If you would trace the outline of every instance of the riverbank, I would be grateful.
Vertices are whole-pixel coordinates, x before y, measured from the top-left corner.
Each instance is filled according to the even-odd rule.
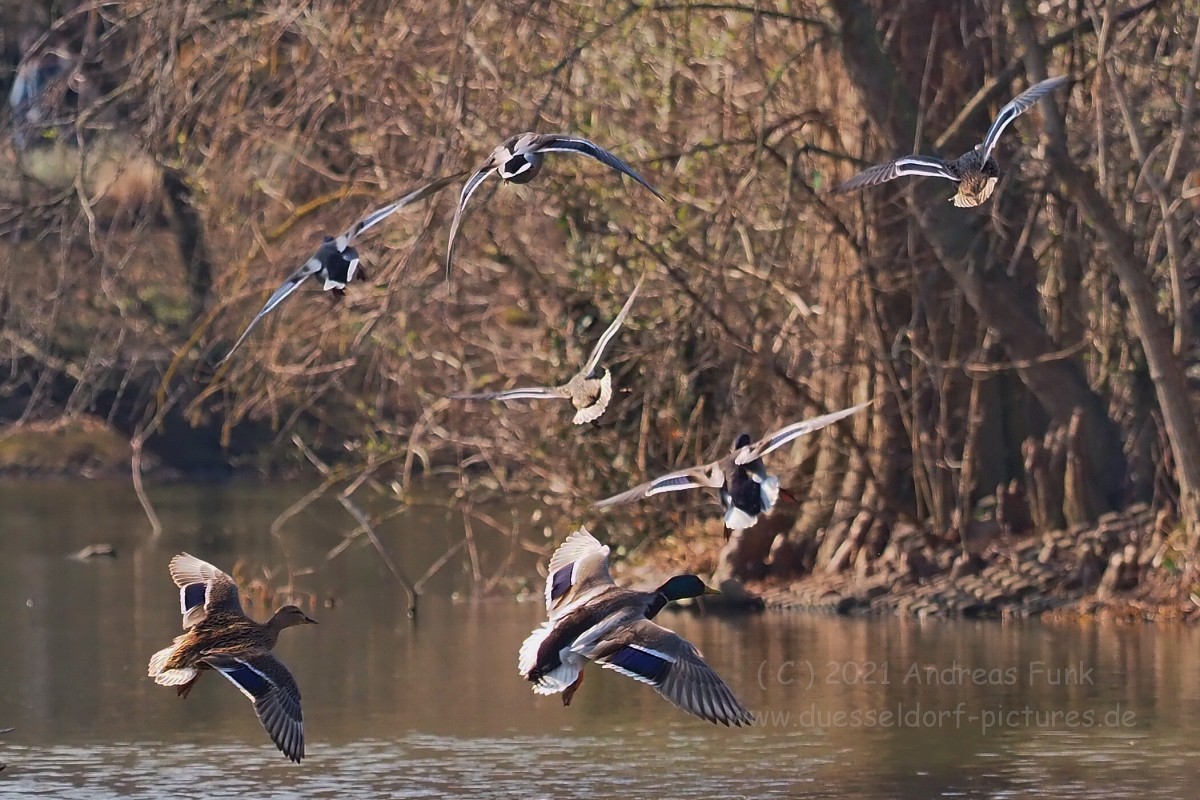
[[[728,562],[739,545],[735,537],[718,555],[716,545],[706,548],[703,541],[720,542],[720,531],[705,529],[667,538],[638,554],[637,563],[627,574],[648,585],[681,570],[713,575],[734,606],[852,616],[899,616],[919,618],[1056,619],[1093,618],[1156,621],[1200,621],[1200,599],[1179,565],[1184,563],[1183,539],[1169,525],[1165,516],[1140,503],[1121,513],[1106,514],[1093,525],[1078,525],[1069,529],[999,537],[977,554],[965,554],[959,546],[926,535],[914,527],[899,529],[883,553],[862,571],[820,572],[796,576],[765,576],[743,582],[728,573]],[[787,538],[780,533],[771,550],[782,549]]]
[[[692,527],[641,546],[619,565],[622,581],[648,586],[682,570],[712,576],[725,593],[720,605],[737,610],[795,610],[833,615],[1003,619],[1104,617],[1128,620],[1200,620],[1200,607],[1180,566],[1186,562],[1183,541],[1164,514],[1137,503],[1121,513],[1106,514],[1095,523],[1056,531],[993,536],[988,545],[966,553],[959,544],[935,537],[911,525],[898,525],[881,555],[843,572],[816,571],[797,576],[782,571],[783,553],[798,548],[786,531],[776,533],[766,548],[771,554],[756,571],[742,561],[746,544],[739,535],[724,543],[718,521]],[[132,448],[124,434],[97,418],[82,415],[53,421],[25,423],[0,429],[0,477],[128,478]],[[179,474],[152,459],[144,467],[149,476],[166,479]]]

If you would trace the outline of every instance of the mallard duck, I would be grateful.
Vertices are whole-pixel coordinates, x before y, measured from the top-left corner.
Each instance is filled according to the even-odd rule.
[[[677,634],[650,621],[670,602],[716,592],[695,575],[676,575],[653,591],[633,591],[615,585],[608,570],[609,549],[582,527],[571,534],[551,557],[545,592],[549,620],[531,634],[520,647],[518,670],[538,694],[547,695],[563,691],[563,706],[569,705],[582,682],[584,665],[589,660],[649,685],[676,707],[711,722],[732,725],[752,724],[752,717],[717,674],[704,661],[698,649]]]
[[[530,182],[540,172],[545,154],[553,152],[581,154],[592,158],[609,167],[634,179],[661,200],[663,196],[626,163],[611,153],[586,139],[566,134],[540,134],[528,132],[510,137],[498,146],[464,185],[450,230],[446,259],[447,276],[450,270],[456,237],[467,203],[480,184],[493,173],[498,174],[505,183],[524,184]]]
[[[956,160],[946,161],[938,157],[917,155],[907,156],[869,168],[839,185],[836,191],[841,192],[882,183],[901,176],[917,175],[945,178],[958,183],[958,191],[951,200],[956,207],[974,207],[980,205],[990,197],[998,180],[999,168],[992,154],[998,138],[1007,126],[1049,92],[1069,81],[1070,77],[1060,76],[1044,80],[1031,87],[1003,107],[987,133],[983,142]]]
[[[253,703],[258,718],[280,751],[297,764],[305,756],[300,692],[290,672],[271,652],[282,629],[317,622],[294,605],[281,606],[267,623],[259,623],[247,617],[241,607],[238,589],[232,578],[214,566],[186,553],[173,557],[169,565],[171,577],[180,590],[180,606],[186,632],[175,639],[172,645],[153,654],[147,672],[160,685],[177,687],[177,696],[186,697],[206,669],[214,669],[234,683]]]
[[[613,390],[611,371],[598,366],[605,350],[625,320],[644,280],[643,274],[619,314],[602,335],[584,364],[566,383],[557,386],[520,388],[497,392],[475,393],[459,393],[450,395],[451,399],[483,400],[569,399],[577,411],[572,421],[578,425],[594,421],[604,413],[611,399]]]
[[[756,523],[759,515],[769,512],[776,503],[780,492],[779,479],[768,472],[762,460],[764,456],[799,437],[816,431],[847,417],[870,404],[864,403],[845,409],[788,425],[754,443],[746,432],[737,437],[729,455],[711,463],[672,472],[594,504],[595,508],[604,508],[663,493],[702,487],[717,488],[724,513],[726,531],[748,528]]]
[[[284,281],[249,324],[230,350],[221,360],[220,365],[231,358],[259,322],[285,300],[309,278],[315,276],[323,281],[323,290],[332,291],[335,298],[341,298],[348,284],[357,278],[367,280],[367,274],[361,265],[358,252],[351,245],[362,234],[406,206],[430,196],[467,173],[462,172],[430,182],[406,194],[396,201],[376,210],[357,222],[338,237],[325,236],[316,253]]]

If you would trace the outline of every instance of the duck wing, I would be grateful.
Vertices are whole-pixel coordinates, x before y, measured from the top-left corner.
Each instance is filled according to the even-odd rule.
[[[594,508],[604,508],[634,501],[657,494],[704,487],[719,488],[724,485],[724,474],[718,461],[707,465],[689,468],[666,474],[621,493],[594,503]]]
[[[450,399],[471,400],[522,400],[545,399],[562,399],[571,397],[565,386],[557,386],[555,387],[534,387],[516,388],[502,391],[478,393],[457,393],[449,395]]]
[[[628,315],[633,303],[637,296],[645,277],[643,273],[626,302],[614,320],[604,332],[591,352],[579,374],[587,377],[591,375],[599,363],[607,347],[615,336]]]
[[[372,212],[349,228],[335,240],[339,251],[343,250],[359,236],[374,226],[408,205],[419,201],[436,193],[452,182],[459,179],[465,175],[466,171],[442,177],[427,183],[407,193],[395,201]]]
[[[488,161],[467,181],[462,190],[450,228],[446,257],[446,270],[448,279],[450,271],[456,238],[466,207],[471,197],[482,183],[486,179],[496,171],[495,158],[489,157]]]
[[[1059,76],[1046,79],[1029,88],[1003,107],[989,129],[982,145],[982,162],[986,162],[994,148],[999,137],[1006,127],[1023,113],[1032,108],[1034,104],[1049,92],[1070,81],[1070,76]]]
[[[837,186],[834,192],[844,192],[859,188],[877,185],[904,176],[921,176],[938,177],[958,181],[957,176],[952,173],[945,161],[936,157],[915,155],[911,155],[868,168]]]
[[[545,596],[547,609],[551,622],[566,613],[576,601],[593,594],[594,590],[612,586],[614,582],[610,574],[608,565],[609,547],[601,543],[583,526],[569,535],[553,554],[549,562]]]
[[[612,153],[584,138],[565,134],[545,134],[517,144],[527,146],[529,152],[537,152],[541,153],[556,152],[581,154],[592,158],[616,171],[628,176],[650,191],[661,200],[666,200],[660,193],[626,163]]]
[[[290,672],[275,656],[268,652],[254,652],[245,654],[210,653],[202,658],[202,662],[217,670],[237,686],[253,703],[258,718],[280,751],[297,764],[304,756],[304,740],[300,692]]]
[[[614,635],[597,643],[587,655],[596,663],[651,686],[662,696],[676,707],[710,722],[739,726],[753,724],[753,718],[725,683],[705,662],[699,651],[689,642],[677,634],[643,618],[624,627]]]
[[[258,323],[268,314],[277,307],[301,286],[306,280],[320,271],[323,265],[322,258],[318,255],[311,258],[291,274],[278,289],[274,292],[260,311],[251,321],[230,350],[217,365],[223,364],[230,359],[243,343]]]
[[[184,628],[190,628],[205,619],[210,612],[220,612],[244,615],[240,602],[237,585],[231,577],[211,564],[186,553],[181,553],[170,559],[169,568],[172,579],[180,589],[180,604]]]
[[[734,458],[734,464],[743,465],[753,462],[796,438],[817,431],[851,415],[871,404],[867,402],[834,412],[809,419],[793,423],[772,433],[763,439],[740,450]]]

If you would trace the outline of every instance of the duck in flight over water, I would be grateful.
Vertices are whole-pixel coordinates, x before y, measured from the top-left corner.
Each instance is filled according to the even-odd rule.
[[[671,601],[717,593],[694,575],[677,575],[652,591],[635,591],[616,586],[608,570],[609,547],[603,545],[583,527],[570,534],[550,559],[545,596],[549,619],[526,639],[519,652],[519,672],[539,695],[563,692],[563,705],[568,706],[583,680],[583,670],[588,660],[647,684],[674,706],[710,722],[737,726],[753,724],[752,716],[692,644],[675,633],[650,621]]]
[[[170,560],[169,571],[180,592],[180,605],[185,633],[175,638],[172,645],[154,654],[149,662],[148,673],[158,685],[176,686],[178,696],[186,698],[205,670],[215,670],[231,681],[253,704],[260,721],[282,753],[297,764],[304,756],[304,739],[300,692],[290,672],[272,653],[281,630],[297,625],[317,623],[294,604],[280,607],[267,623],[259,623],[246,616],[240,604],[238,588],[230,576],[212,565],[186,553],[181,553]]]

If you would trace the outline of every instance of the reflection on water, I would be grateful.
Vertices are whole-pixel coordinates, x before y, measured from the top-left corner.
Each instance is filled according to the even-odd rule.
[[[752,729],[723,729],[693,720],[629,679],[593,668],[571,707],[532,694],[516,673],[517,647],[545,613],[536,602],[451,603],[450,593],[470,594],[470,561],[460,553],[430,585],[415,627],[405,619],[402,595],[374,552],[362,542],[327,564],[323,557],[353,525],[337,504],[319,505],[288,522],[282,541],[268,534],[269,523],[300,494],[294,487],[173,487],[155,495],[167,531],[151,541],[135,501],[122,486],[11,484],[0,490],[0,727],[17,728],[0,739],[0,797],[157,797],[201,784],[209,796],[302,797],[591,797],[1170,798],[1191,796],[1197,775],[1192,746],[1200,730],[1200,636],[1191,629],[1155,626],[854,621],[790,614],[724,618],[665,613],[661,620],[693,641],[763,723]],[[224,681],[203,681],[186,701],[144,677],[147,658],[179,632],[178,600],[165,563],[183,549],[229,568],[235,560],[318,568],[296,586],[337,603],[313,611],[323,624],[287,631],[277,647],[304,693],[307,759],[297,768],[276,752],[243,697]],[[462,534],[453,517],[440,511],[402,519],[382,532],[397,561],[415,578]],[[509,541],[477,530],[479,570],[489,575],[508,557]],[[62,556],[98,540],[115,544],[119,558],[81,564]]]

